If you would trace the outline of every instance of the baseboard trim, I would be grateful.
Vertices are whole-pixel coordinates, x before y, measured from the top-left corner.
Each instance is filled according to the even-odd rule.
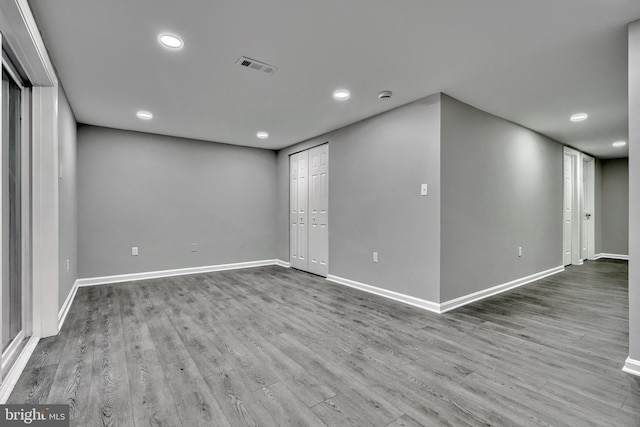
[[[561,272],[565,270],[563,265],[503,284],[486,289],[470,294],[442,303],[437,303],[389,290],[333,275],[328,275],[327,280],[332,282],[350,287],[400,302],[432,312],[440,314],[450,311],[463,306],[515,288]]]
[[[78,287],[101,285],[125,282],[144,280],[168,277],[222,271],[258,267],[274,265],[278,265],[279,260],[272,259],[270,260],[264,260],[216,265],[167,270],[127,274],[108,276],[78,279]]]
[[[561,272],[565,270],[564,266],[559,266],[541,272],[486,289],[479,291],[460,297],[456,298],[440,304],[440,312],[443,313],[460,307],[498,294],[530,283],[541,279]]]
[[[37,337],[30,337],[27,343],[4,379],[0,388],[0,404],[5,404],[10,396],[35,349],[40,339]]]
[[[397,301],[416,307],[436,313],[440,313],[440,305],[436,303],[404,294],[380,288],[359,282],[333,275],[328,275],[326,280],[339,284],[364,291],[373,294]]]
[[[276,264],[277,265],[286,268],[290,268],[290,262],[288,262],[278,259],[275,260]]]
[[[605,258],[603,259],[627,260],[629,260],[629,255],[620,254],[604,253],[599,253],[601,254],[597,254],[594,256],[594,260]]]
[[[629,357],[625,360],[625,364],[621,371],[637,376],[640,376],[640,361],[632,359]]]
[[[79,284],[79,280],[76,280],[61,309],[60,308],[58,319],[59,319],[58,330],[59,331],[61,330],[68,313],[75,297]]]

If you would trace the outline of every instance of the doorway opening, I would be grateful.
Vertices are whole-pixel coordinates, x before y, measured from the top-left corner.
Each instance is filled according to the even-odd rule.
[[[574,149],[565,146],[563,156],[563,262],[565,266],[583,264],[584,260],[595,260],[595,159]]]

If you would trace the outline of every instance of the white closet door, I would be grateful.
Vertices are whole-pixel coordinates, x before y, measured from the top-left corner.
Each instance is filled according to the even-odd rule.
[[[290,156],[290,169],[291,177],[290,182],[291,186],[290,193],[290,266],[307,271],[308,267],[308,200],[308,152],[306,151]]]
[[[326,276],[328,272],[328,143],[309,150],[309,247],[308,245],[309,260],[308,271],[315,274]]]
[[[564,180],[563,203],[563,264],[568,265],[572,264],[572,232],[573,224],[572,225],[573,214],[573,157],[565,152],[563,165],[564,169]]]
[[[324,276],[328,275],[328,143],[290,156],[290,263],[291,267]]]

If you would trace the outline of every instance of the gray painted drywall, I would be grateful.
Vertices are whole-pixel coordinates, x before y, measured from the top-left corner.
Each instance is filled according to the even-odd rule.
[[[63,176],[59,179],[58,195],[59,199],[59,264],[58,309],[62,307],[72,289],[77,277],[78,254],[77,249],[78,240],[77,207],[77,123],[61,85],[59,85],[58,96],[58,140],[59,162]],[[67,260],[69,260],[69,270],[67,273]]]
[[[601,252],[611,254],[628,255],[629,245],[629,163],[628,158],[622,158],[620,159],[602,160],[602,175],[601,179],[602,187],[602,205],[601,209],[602,235],[602,245]]]
[[[434,302],[439,302],[440,180],[440,130],[439,95],[434,95],[419,101],[280,151],[278,155],[279,219],[278,224],[279,258],[289,261],[288,202],[289,154],[323,143],[329,142],[329,274]],[[420,196],[420,183],[429,183],[429,196]],[[373,251],[379,252],[379,263],[372,263]]]
[[[595,163],[594,186],[594,203],[595,233],[594,239],[595,241],[595,245],[594,254],[600,254],[603,252],[602,247],[602,160],[598,159],[594,159]]]
[[[513,123],[476,109],[443,94],[441,104],[441,150],[442,190],[441,301],[446,301],[562,265],[562,146],[552,140]],[[523,257],[518,257],[518,246],[523,246]]]
[[[629,357],[640,362],[640,258],[640,199],[640,20],[629,25],[629,70],[628,74],[629,80],[629,255],[630,259],[629,265]]]
[[[83,278],[273,259],[275,254],[277,153],[272,151],[81,125],[78,129],[78,174],[79,276]],[[131,246],[139,246],[139,256],[131,256]],[[192,252],[192,243],[198,243],[198,252]]]

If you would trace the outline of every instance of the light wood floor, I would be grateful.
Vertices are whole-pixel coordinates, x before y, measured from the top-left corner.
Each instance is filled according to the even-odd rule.
[[[627,262],[597,261],[440,316],[334,284],[292,269],[269,267],[93,287],[80,288],[60,335],[40,341],[8,403],[70,403],[73,426],[194,426],[232,425],[301,426],[441,426],[491,425],[502,426],[550,425],[559,426],[640,426],[640,379],[619,371],[627,355],[628,335]]]

